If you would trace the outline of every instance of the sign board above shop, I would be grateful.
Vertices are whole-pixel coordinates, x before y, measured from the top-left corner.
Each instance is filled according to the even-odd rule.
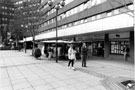
[[[104,40],[104,35],[80,35],[82,36],[77,36],[76,39],[78,41],[89,41],[87,42],[94,40]]]
[[[117,33],[109,34],[109,38],[112,39],[113,39],[120,38],[118,39],[123,38],[129,38],[130,37],[130,33],[128,32],[124,32],[126,33]]]

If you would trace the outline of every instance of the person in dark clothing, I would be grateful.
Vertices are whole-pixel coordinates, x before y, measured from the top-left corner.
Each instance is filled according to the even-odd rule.
[[[85,44],[84,42],[81,48],[81,52],[82,60],[82,67],[87,67],[86,64],[86,62],[88,50],[86,46],[86,42]]]
[[[39,48],[35,48],[35,50],[34,54],[35,58],[39,58],[41,55],[41,50]]]

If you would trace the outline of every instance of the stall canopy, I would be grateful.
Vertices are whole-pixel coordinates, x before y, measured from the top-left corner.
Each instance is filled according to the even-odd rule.
[[[58,40],[57,42],[60,43],[80,43],[82,42],[70,41]],[[57,40],[50,40],[48,41],[42,41],[40,42],[47,43],[56,43],[56,41]]]

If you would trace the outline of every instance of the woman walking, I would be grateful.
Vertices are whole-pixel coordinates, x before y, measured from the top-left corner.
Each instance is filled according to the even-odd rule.
[[[74,67],[74,63],[76,59],[76,53],[75,46],[74,48],[72,44],[71,44],[69,49],[68,50],[68,60],[69,58],[68,68],[70,68],[71,67],[71,69],[75,70],[73,69],[76,69]],[[72,67],[71,66],[70,65],[71,63]]]

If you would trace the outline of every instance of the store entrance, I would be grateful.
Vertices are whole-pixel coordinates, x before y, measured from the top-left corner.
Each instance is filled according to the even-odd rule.
[[[104,57],[104,41],[95,41],[97,42],[92,42],[92,47],[93,51],[92,52],[92,56],[95,56]]]

